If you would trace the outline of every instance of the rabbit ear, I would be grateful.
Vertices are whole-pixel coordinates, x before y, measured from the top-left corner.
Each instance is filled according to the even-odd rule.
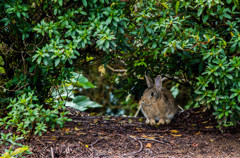
[[[161,75],[158,75],[155,79],[155,87],[158,92],[160,92],[162,87],[162,79]]]
[[[146,82],[148,87],[152,87],[154,84],[153,85],[153,81],[146,73],[145,76]]]

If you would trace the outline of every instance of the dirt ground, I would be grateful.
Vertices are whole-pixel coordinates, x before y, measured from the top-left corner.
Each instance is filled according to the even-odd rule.
[[[186,158],[190,157],[199,158],[229,158],[240,158],[240,129],[239,127],[223,129],[223,134],[219,129],[215,128],[217,124],[209,112],[202,113],[198,108],[194,110],[189,110],[178,114],[178,115],[169,125],[153,126],[146,125],[144,118],[101,116],[91,116],[86,113],[74,113],[71,115],[72,121],[67,123],[63,129],[58,129],[45,133],[42,137],[35,136],[28,141],[22,142],[21,143],[28,145],[33,153],[32,155],[26,155],[26,157],[43,158],[87,158],[91,157],[95,158],[123,158],[121,157],[132,158],[136,157],[139,158],[145,157],[143,158],[154,157],[152,158],[168,157],[172,158],[177,157],[182,157]]]

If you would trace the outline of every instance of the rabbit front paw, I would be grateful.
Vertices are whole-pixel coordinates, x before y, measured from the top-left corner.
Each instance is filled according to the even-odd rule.
[[[160,125],[165,123],[164,119],[161,118],[158,122],[157,124]]]
[[[146,124],[150,124],[148,123],[150,122],[148,118],[146,120]]]
[[[155,120],[153,119],[147,119],[146,122],[146,124],[153,125],[155,124]]]
[[[150,125],[152,125],[156,124],[155,120],[154,119],[150,119]]]
[[[171,122],[171,118],[170,120],[169,118],[165,120],[166,124],[169,124]]]

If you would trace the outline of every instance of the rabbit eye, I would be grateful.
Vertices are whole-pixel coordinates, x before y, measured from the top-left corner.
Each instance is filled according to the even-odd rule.
[[[154,96],[154,92],[151,92],[151,96],[153,97]]]

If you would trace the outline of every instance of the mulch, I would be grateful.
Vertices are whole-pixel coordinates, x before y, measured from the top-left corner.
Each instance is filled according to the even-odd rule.
[[[73,120],[66,123],[64,128],[60,129],[51,130],[45,133],[41,136],[33,136],[30,140],[21,142],[21,143],[29,146],[32,153],[31,155],[25,155],[26,157],[41,158],[87,158],[91,157],[95,158],[116,158],[121,157],[132,158],[136,157],[143,158],[151,157],[155,158],[164,157],[182,157],[186,158],[191,157],[198,158],[213,157],[215,158],[220,157],[228,158],[240,157],[240,130],[239,126],[235,127],[225,128],[220,129],[216,128],[217,123],[210,112],[203,112],[199,109],[192,109],[179,113],[178,115],[170,124],[166,125],[155,126],[145,125],[145,118],[106,116],[93,116],[84,112],[78,112],[68,116]],[[0,147],[0,151],[4,151],[3,147]]]

